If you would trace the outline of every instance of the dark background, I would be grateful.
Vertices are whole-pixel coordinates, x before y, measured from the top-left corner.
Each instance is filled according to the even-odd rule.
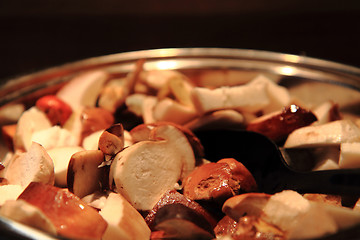
[[[30,1],[8,0],[0,0],[0,80],[4,80],[24,74],[73,61],[90,57],[135,50],[174,47],[220,47],[264,50],[303,55],[335,61],[360,67],[360,1],[310,0],[288,0],[284,1],[274,0],[189,0],[177,1],[171,0],[141,1],[133,0],[127,1],[105,0],[101,1],[91,0],[34,0]]]

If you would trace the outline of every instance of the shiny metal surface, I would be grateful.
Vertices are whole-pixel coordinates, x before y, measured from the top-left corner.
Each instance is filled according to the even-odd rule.
[[[291,81],[308,80],[315,82],[331,83],[337,85],[341,85],[356,91],[360,91],[360,68],[323,60],[294,55],[254,50],[232,49],[208,48],[195,48],[175,49],[159,49],[130,52],[97,57],[62,65],[24,76],[14,79],[10,79],[0,86],[0,107],[23,99],[24,97],[35,94],[40,94],[44,89],[55,88],[68,81],[73,76],[83,71],[98,69],[104,69],[111,73],[119,75],[128,73],[132,70],[135,62],[140,59],[146,59],[145,70],[164,69],[187,70],[220,70],[224,69],[237,70],[246,72],[270,74],[281,79],[291,79]],[[9,236],[17,236],[9,239],[53,239],[51,236],[43,235],[37,231],[30,231],[29,228],[19,224],[0,217],[0,233],[9,233]]]

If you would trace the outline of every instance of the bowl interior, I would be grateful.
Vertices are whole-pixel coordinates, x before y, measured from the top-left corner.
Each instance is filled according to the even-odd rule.
[[[42,95],[54,92],[74,76],[82,72],[97,69],[102,69],[110,73],[114,78],[123,76],[132,71],[136,62],[141,59],[146,59],[144,70],[177,70],[187,75],[198,85],[209,85],[213,87],[219,87],[219,79],[223,79],[227,85],[233,85],[241,82],[246,83],[259,74],[264,74],[275,82],[288,88],[292,96],[308,106],[314,106],[326,101],[332,101],[339,104],[340,111],[350,117],[360,115],[360,69],[332,62],[292,55],[251,50],[229,49],[211,49],[197,48],[195,49],[159,49],[116,54],[88,59],[56,67],[7,81],[0,89],[0,111],[10,105],[20,102],[28,106],[32,105],[35,99]],[[4,157],[7,150],[3,143],[0,143],[0,158]],[[5,118],[0,119],[0,125],[8,124],[12,121]]]

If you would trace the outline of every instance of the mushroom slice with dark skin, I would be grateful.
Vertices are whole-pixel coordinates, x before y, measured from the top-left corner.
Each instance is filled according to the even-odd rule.
[[[201,161],[200,160],[204,155],[204,149],[200,141],[190,129],[181,125],[169,122],[155,122],[157,123],[141,124],[139,125],[134,128],[130,131],[130,133],[135,143],[136,142],[145,140],[149,140],[151,131],[155,128],[159,126],[168,125],[175,127],[181,131],[186,137],[189,142],[190,143],[194,153],[197,163]]]
[[[65,189],[55,187],[51,185],[41,183],[31,182],[18,198],[27,202],[40,209],[53,224],[55,227],[57,234],[68,238],[79,239],[101,239],[107,227],[107,223],[106,222],[95,209],[89,206],[79,199],[77,196]]]
[[[254,131],[262,134],[266,136],[275,142],[279,142],[284,141],[289,134],[296,129],[309,125],[317,120],[316,116],[310,111],[306,109],[300,107],[296,105],[291,105],[287,107],[282,111],[269,114],[265,115],[261,117],[257,118],[249,123],[246,129],[249,131]]]
[[[204,218],[192,209],[187,207],[182,204],[175,203],[166,205],[159,209],[157,214],[155,217],[155,229],[164,231],[164,237],[169,239],[213,239],[215,235],[211,226]]]
[[[163,125],[153,128],[149,136],[149,140],[140,141],[126,148],[117,154],[111,164],[109,179],[110,186],[116,191],[122,194],[136,209],[144,211],[151,210],[164,193],[175,188],[179,181],[181,181],[195,168],[195,158],[191,145],[185,135],[177,128],[171,125]]]
[[[125,143],[124,134],[124,130],[122,125],[120,124],[114,124],[103,132],[100,137],[99,140],[99,148],[104,154],[114,156],[124,148],[124,141]]]
[[[228,198],[243,192],[251,192],[257,190],[256,182],[251,174],[244,165],[234,159],[229,158],[227,159],[223,159],[215,163],[208,163],[198,167],[184,180],[184,195],[190,199],[195,200],[213,200],[217,202],[222,203]]]
[[[198,203],[195,201],[190,200],[180,193],[175,190],[170,190],[165,193],[156,204],[153,209],[149,211],[145,218],[146,223],[147,223],[152,230],[154,230],[154,226],[155,218],[159,210],[160,209],[165,206],[171,204],[182,204],[187,207],[191,209],[204,218],[212,227],[212,228],[216,226],[217,222],[217,220],[209,213]]]
[[[101,108],[95,107],[84,107],[86,108],[79,109],[73,112],[73,113],[65,124],[63,128],[71,132],[78,140],[80,145],[86,137],[97,131],[106,129],[110,127],[114,124],[114,117],[111,112]]]
[[[104,160],[104,155],[102,151],[98,150],[87,150],[85,151],[81,151],[73,154],[70,160],[68,169],[67,174],[67,183],[69,191],[81,198],[87,195],[100,190],[107,187],[107,181],[108,177],[106,169],[102,167],[99,167]]]
[[[54,95],[48,95],[42,97],[36,101],[36,107],[38,108],[46,114],[50,121],[53,125],[59,125],[63,126],[72,113],[72,109],[67,103],[63,101],[59,98]]]

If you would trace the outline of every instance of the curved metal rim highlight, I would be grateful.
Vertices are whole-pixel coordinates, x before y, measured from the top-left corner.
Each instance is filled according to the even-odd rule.
[[[126,52],[94,57],[57,66],[6,81],[0,88],[0,107],[13,101],[22,95],[26,95],[33,92],[53,85],[60,82],[66,81],[66,77],[70,77],[71,75],[81,71],[104,67],[108,66],[130,64],[140,59],[147,59],[148,61],[173,60],[180,59],[184,60],[188,59],[199,60],[206,59],[244,61],[248,61],[248,63],[263,63],[277,65],[281,64],[299,68],[302,68],[302,73],[307,70],[312,71],[323,72],[329,74],[336,75],[336,79],[331,82],[349,86],[360,91],[360,68],[320,59],[288,54],[267,51],[244,49],[218,48],[164,48],[162,49],[155,49]],[[234,67],[240,68],[238,64]],[[281,74],[277,71],[276,74]]]
[[[197,57],[226,58],[243,59],[263,61],[279,62],[284,63],[299,64],[306,67],[321,69],[325,71],[331,71],[360,77],[360,68],[331,61],[320,59],[303,56],[259,50],[222,48],[165,48],[161,49],[142,50],[119,53],[89,58],[73,62],[50,68],[14,79],[11,79],[7,82],[15,81],[19,81],[24,78],[28,78],[46,74],[62,69],[71,72],[73,72],[84,66],[98,66],[116,63],[134,61],[141,58],[154,59],[189,57]]]
[[[360,68],[330,61],[308,57],[274,52],[266,51],[242,49],[218,48],[166,48],[160,49],[143,50],[113,54],[90,58],[50,68],[37,72],[19,77],[20,78],[9,79],[0,89],[0,106],[5,102],[1,100],[5,96],[1,93],[9,89],[16,88],[21,83],[27,82],[32,79],[37,79],[41,80],[67,76],[79,71],[113,64],[130,63],[143,58],[152,60],[161,59],[194,58],[203,58],[230,59],[236,59],[260,61],[286,64],[333,73],[352,78],[356,80],[360,83]],[[17,223],[6,221],[0,218],[0,223],[6,224],[5,228],[9,230],[13,228],[15,233],[19,233],[19,236],[24,236],[22,232],[18,228]],[[30,233],[31,237],[38,235]]]

